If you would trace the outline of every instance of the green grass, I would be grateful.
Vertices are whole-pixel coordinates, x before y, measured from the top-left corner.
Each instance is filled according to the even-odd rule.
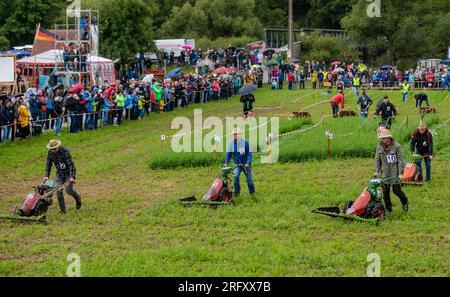
[[[81,255],[81,276],[366,276],[367,254],[378,253],[381,257],[381,272],[383,276],[449,276],[449,249],[448,220],[450,196],[448,179],[450,135],[448,120],[450,115],[447,92],[429,92],[431,104],[440,112],[434,116],[426,115],[425,120],[436,130],[435,141],[436,154],[432,166],[433,181],[421,187],[404,188],[410,202],[410,212],[406,215],[401,214],[399,200],[393,195],[394,217],[377,227],[371,224],[349,222],[312,214],[311,209],[322,206],[332,206],[349,199],[355,199],[366,185],[373,169],[372,155],[377,142],[374,121],[370,120],[360,131],[348,137],[338,136],[349,134],[361,125],[361,119],[326,119],[324,124],[304,133],[298,132],[280,139],[280,159],[288,163],[260,164],[257,153],[253,173],[260,203],[253,203],[246,191],[245,177],[242,181],[243,194],[237,206],[212,209],[202,207],[182,208],[176,200],[196,194],[199,198],[207,191],[224,156],[220,153],[216,164],[215,154],[179,154],[170,151],[170,141],[160,142],[161,134],[173,135],[178,131],[170,130],[171,120],[176,116],[193,116],[193,107],[170,114],[154,115],[141,121],[127,122],[120,127],[107,127],[95,132],[84,132],[74,135],[63,134],[61,141],[71,149],[78,169],[78,181],[75,187],[83,197],[83,209],[76,211],[73,199],[66,196],[69,211],[66,216],[58,215],[57,206],[52,206],[47,215],[47,225],[0,222],[0,276],[64,276],[67,268],[66,256],[72,252]],[[46,144],[54,136],[46,133],[40,137],[0,146],[0,213],[12,213],[24,195],[40,182],[45,170]],[[259,116],[286,115],[329,97],[310,91],[273,91],[266,88],[256,92],[256,107],[275,107],[283,104],[281,109],[256,111]],[[400,92],[388,92],[401,113],[393,130],[407,153],[408,136],[418,124],[419,118],[411,102],[406,106],[402,106]],[[212,102],[203,106],[204,117],[233,115],[242,112],[237,96],[227,101]],[[328,103],[309,109],[313,123],[302,124],[285,116],[280,125],[285,132],[306,128],[320,121],[322,114],[332,112]],[[333,131],[332,160],[326,160],[326,143],[325,130]],[[159,159],[175,159],[167,162],[168,169],[152,169],[151,163]],[[369,91],[369,95],[377,99],[386,92]],[[356,99],[348,95],[347,104],[354,109]],[[308,152],[321,153],[320,157],[304,157]],[[173,169],[173,162],[192,162]],[[408,115],[408,127],[400,127]],[[210,160],[202,167],[197,167],[204,159]],[[358,150],[368,155],[357,155]]]

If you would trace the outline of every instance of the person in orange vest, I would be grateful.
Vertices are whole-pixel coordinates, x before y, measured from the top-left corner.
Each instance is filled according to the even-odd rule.
[[[330,101],[332,108],[333,117],[337,118],[339,113],[339,108],[338,106],[340,102],[342,109],[344,109],[344,95],[342,90],[340,90],[339,93],[332,97],[331,101]]]

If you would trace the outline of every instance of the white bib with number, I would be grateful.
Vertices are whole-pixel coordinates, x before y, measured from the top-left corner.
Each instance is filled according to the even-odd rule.
[[[396,163],[397,161],[397,156],[392,154],[393,155],[387,155],[387,162],[390,164]]]

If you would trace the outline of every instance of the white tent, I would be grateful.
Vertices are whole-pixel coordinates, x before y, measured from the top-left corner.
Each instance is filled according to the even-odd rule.
[[[62,50],[49,50],[49,51],[17,61],[17,64],[36,64],[48,66],[55,66],[56,64],[60,64],[64,63]],[[104,63],[113,63],[113,61],[102,57],[89,55],[87,60],[88,64]]]
[[[49,50],[49,51],[17,61],[17,66],[21,71],[23,78],[23,80],[27,82],[27,85],[37,87],[41,76],[50,76],[58,67],[62,69],[64,68],[63,54],[63,50]],[[92,55],[88,55],[87,60],[87,67],[91,72],[90,79],[91,85],[99,84],[104,81],[115,81],[116,77],[116,72],[114,67],[114,63],[112,60],[97,56]]]

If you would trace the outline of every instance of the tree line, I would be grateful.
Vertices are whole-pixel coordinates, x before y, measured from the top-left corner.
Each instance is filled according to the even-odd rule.
[[[445,58],[450,42],[450,0],[410,0],[406,1],[388,0],[381,0],[380,18],[367,16],[368,0],[294,0],[294,28],[303,28],[344,29],[349,32],[347,40],[317,35],[306,36],[302,42],[302,58],[324,60],[337,58],[355,60],[363,60],[370,64],[394,64],[406,67],[414,64],[418,58]],[[139,51],[152,49],[152,40],[160,38],[195,38],[201,46],[208,47],[216,44],[225,45],[241,46],[250,41],[262,39],[263,28],[287,28],[288,0],[278,1],[266,0],[82,0],[82,7],[100,10],[101,50],[102,54],[108,57],[125,61]],[[11,47],[32,43],[37,22],[51,29],[55,23],[65,23],[65,9],[68,4],[67,0],[10,0],[0,2],[0,51]]]

